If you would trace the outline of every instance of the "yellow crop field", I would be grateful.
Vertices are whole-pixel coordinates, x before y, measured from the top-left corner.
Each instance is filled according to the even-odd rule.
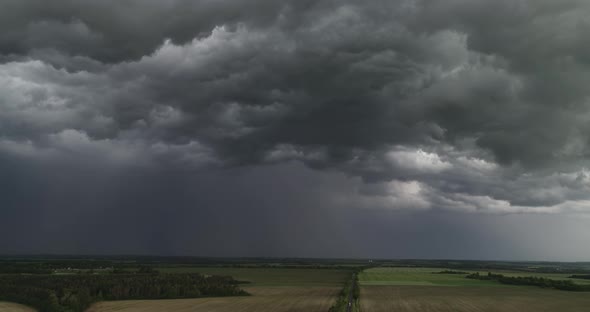
[[[35,310],[26,306],[14,303],[4,302],[0,302],[0,312],[34,312]]]
[[[326,312],[333,303],[340,289],[339,287],[251,287],[244,289],[253,295],[252,296],[238,297],[224,297],[189,299],[161,300],[137,300],[102,302],[96,304],[89,308],[86,312],[159,312],[163,311],[192,312],[206,311],[211,312],[233,312],[237,311],[252,312],[258,311],[291,312]]]

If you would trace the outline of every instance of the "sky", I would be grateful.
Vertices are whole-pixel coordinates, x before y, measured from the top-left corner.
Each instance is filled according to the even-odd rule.
[[[125,254],[223,256],[479,259],[590,261],[590,123],[590,2],[583,0],[373,0],[168,0],[1,0],[0,5],[0,254]]]

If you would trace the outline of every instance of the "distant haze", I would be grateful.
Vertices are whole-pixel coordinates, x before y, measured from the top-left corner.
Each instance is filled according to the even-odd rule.
[[[194,255],[199,256],[251,256],[545,260],[590,260],[590,57],[590,2],[578,0],[398,0],[394,1],[302,0],[147,0],[5,0],[0,3],[0,254],[29,253]]]

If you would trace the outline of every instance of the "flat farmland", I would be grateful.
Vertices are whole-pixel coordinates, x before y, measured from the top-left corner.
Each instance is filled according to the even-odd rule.
[[[250,296],[236,297],[222,297],[164,300],[137,300],[100,302],[91,307],[87,312],[109,312],[113,311],[128,312],[135,312],[144,311],[148,312],[165,311],[197,312],[202,311],[216,312],[237,311],[288,311],[292,312],[319,311],[326,312],[334,302],[344,283],[351,275],[351,271],[332,269],[295,269],[273,268],[227,268],[205,267],[162,267],[157,270],[163,273],[198,273],[212,275],[229,275],[240,281],[248,281],[242,288],[252,295]]]
[[[374,268],[363,271],[359,275],[359,281],[361,285],[404,286],[494,286],[499,284],[491,281],[487,281],[467,279],[461,274],[434,274],[445,269],[427,268]]]
[[[525,286],[517,286],[501,284],[494,281],[487,281],[466,279],[464,274],[435,274],[446,269],[434,268],[375,268],[363,271],[358,275],[361,286],[360,302],[362,311],[389,311],[412,312],[416,311],[439,312],[480,312],[553,311],[568,312],[587,311],[590,306],[590,294],[583,292],[572,292]],[[509,276],[535,276],[556,279],[573,280],[567,278],[568,274],[548,274],[521,272],[513,272],[493,271]],[[587,283],[587,280],[576,280],[575,283]]]
[[[0,302],[0,312],[34,312],[35,310],[26,306],[14,303],[6,302]]]
[[[547,273],[537,273],[519,272],[497,271],[492,271],[492,273],[498,273],[508,277],[517,277],[522,276],[520,277],[530,276],[547,278],[557,280],[568,280],[576,283],[577,284],[586,284],[586,285],[590,284],[590,279],[575,279],[569,278],[572,274]],[[487,274],[487,270],[486,272],[480,271],[480,274]]]
[[[326,312],[334,301],[341,287],[264,287],[260,286],[244,288],[253,296],[235,297],[224,297],[189,299],[163,300],[137,300],[101,302],[94,305],[86,312],[112,312],[116,311],[127,312],[158,312],[162,311],[195,312],[205,311],[212,312],[228,312],[239,311],[252,312],[256,311],[295,312]]]
[[[493,281],[489,281],[466,279],[464,274],[435,274],[446,269],[436,268],[429,268],[385,267],[383,268],[374,268],[363,271],[359,275],[359,280],[361,285],[418,286],[479,286],[502,287],[509,287]],[[567,277],[572,274],[556,274],[552,273],[548,274],[543,273],[504,271],[495,270],[490,272],[512,277],[521,276],[531,276],[548,278],[558,280],[570,280],[578,284],[590,284],[590,280],[584,279],[572,279]],[[486,275],[488,271],[460,270],[470,273],[478,272]]]
[[[361,286],[361,307],[362,311],[380,312],[385,311],[414,312],[520,312],[528,311],[545,312],[578,312],[589,311],[590,303],[590,297],[587,293],[571,292],[520,286],[492,287],[466,287],[462,286],[452,287],[424,286]]]
[[[210,275],[227,275],[231,276],[237,280],[250,282],[246,286],[262,286],[266,287],[271,286],[289,286],[342,287],[346,280],[350,278],[351,272],[346,270],[332,269],[314,269],[272,268],[229,268],[207,267],[180,267],[164,268],[157,268],[157,270],[163,273],[198,273]]]

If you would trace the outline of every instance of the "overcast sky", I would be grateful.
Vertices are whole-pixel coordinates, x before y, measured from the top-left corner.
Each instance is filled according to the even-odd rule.
[[[590,260],[590,112],[590,2],[583,0],[371,0],[168,0],[0,0],[0,254],[27,253],[142,254],[216,256],[358,257],[565,260]]]

